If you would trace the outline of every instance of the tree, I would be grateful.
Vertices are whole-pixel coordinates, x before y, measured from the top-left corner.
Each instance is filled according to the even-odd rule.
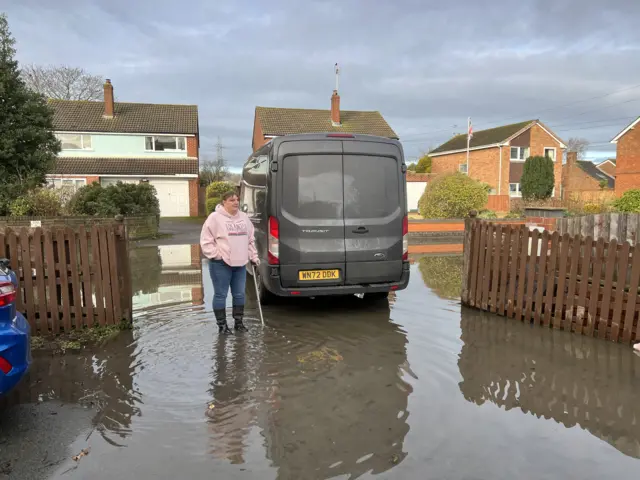
[[[64,65],[60,66],[42,66],[31,64],[22,67],[21,76],[27,86],[32,90],[43,95],[48,98],[67,100],[90,100],[97,101],[103,99],[103,77],[89,74],[83,69]]]
[[[415,172],[417,167],[416,163],[413,162],[408,165],[407,170]]]
[[[223,153],[224,146],[222,144],[220,137],[218,139],[216,146],[216,158],[212,159],[204,160],[201,165],[200,176],[200,182],[201,186],[207,186],[214,182],[219,182],[224,180],[229,173]]]
[[[431,172],[432,160],[428,155],[424,155],[419,159],[415,169],[416,174],[417,173],[429,173]]]
[[[568,139],[567,144],[567,152],[576,152],[577,154],[578,160],[583,160],[589,145],[589,141],[583,138],[572,137]]]
[[[456,172],[440,176],[428,183],[424,193],[420,199],[418,205],[420,213],[424,218],[466,218],[471,210],[482,210],[488,201],[488,193],[485,185],[460,172]]]
[[[523,169],[523,173],[520,182],[522,195],[525,200],[542,200],[551,197],[555,183],[554,168],[554,164],[552,160],[545,156],[534,156],[526,159]]]
[[[53,133],[53,113],[43,96],[28,89],[21,78],[17,62],[14,58],[16,52],[14,48],[15,41],[11,35],[6,15],[0,13],[0,215],[6,214],[12,201],[30,190],[43,185],[60,149],[60,144]]]

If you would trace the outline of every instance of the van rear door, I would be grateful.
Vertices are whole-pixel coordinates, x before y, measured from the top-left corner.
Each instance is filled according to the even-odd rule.
[[[277,153],[279,174],[277,217],[279,224],[279,254],[281,283],[284,288],[343,285],[345,277],[345,240],[342,142],[338,141],[294,141],[281,143]]]
[[[400,281],[402,275],[403,263],[403,223],[406,207],[402,169],[402,155],[396,145],[384,143],[345,141],[343,147],[344,151],[343,176],[345,238],[346,284],[369,284]]]

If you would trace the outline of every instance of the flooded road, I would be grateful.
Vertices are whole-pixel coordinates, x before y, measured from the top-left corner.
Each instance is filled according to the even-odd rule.
[[[461,256],[414,256],[409,287],[386,301],[368,305],[356,298],[343,300],[301,300],[263,308],[267,327],[260,327],[254,296],[249,288],[247,310],[249,333],[219,338],[211,309],[213,291],[209,278],[203,273],[197,246],[144,247],[133,252],[135,328],[102,347],[58,357],[37,356],[29,378],[0,411],[0,479],[4,468],[8,478],[112,479],[235,478],[287,479],[364,478],[475,479],[636,478],[640,467],[640,358],[626,347],[563,332],[550,331],[460,307]],[[71,457],[88,448],[88,454],[75,462]]]

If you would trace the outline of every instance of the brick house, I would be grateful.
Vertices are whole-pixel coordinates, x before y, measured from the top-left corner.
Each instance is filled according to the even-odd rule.
[[[596,165],[597,168],[603,172],[611,177],[615,178],[616,166],[616,160],[617,159],[613,158],[611,159],[607,159]]]
[[[530,156],[549,156],[555,163],[555,186],[553,196],[559,195],[562,179],[562,161],[566,145],[558,136],[538,120],[533,120],[474,132],[470,142],[469,155],[469,165],[466,161],[467,139],[466,134],[457,135],[428,154],[432,157],[432,174],[440,174],[461,171],[480,181],[487,183],[492,188],[488,206],[502,204],[495,196],[521,197],[520,182],[525,160]]]
[[[589,201],[597,201],[611,196],[611,194],[615,187],[615,178],[607,174],[591,161],[578,161],[576,152],[568,152],[566,164],[563,165],[562,184],[562,198]]]
[[[616,181],[615,190],[616,196],[620,196],[626,191],[630,189],[640,188],[640,117],[639,117],[619,133],[611,142],[616,144]]]
[[[118,182],[130,183],[147,182],[156,188],[162,216],[198,216],[199,178],[199,126],[197,105],[172,105],[114,102],[113,84],[106,79],[103,101],[48,100],[53,109],[55,133],[62,145],[55,167],[46,178],[54,188],[69,187],[75,189],[94,182],[109,186]]]
[[[398,139],[398,136],[378,111],[362,111],[340,110],[340,97],[335,89],[331,97],[331,110],[263,107],[257,106],[255,110],[253,131],[252,146],[254,152],[275,137],[294,134],[334,132],[343,133],[366,134]]]

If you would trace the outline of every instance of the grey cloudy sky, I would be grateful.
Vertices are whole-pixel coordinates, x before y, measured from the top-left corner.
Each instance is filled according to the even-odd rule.
[[[400,136],[409,158],[448,139],[453,132],[464,132],[469,115],[476,130],[539,117],[564,139],[577,135],[592,141],[590,156],[607,156],[616,151],[608,141],[640,113],[640,2],[627,0],[540,0],[444,1],[321,0],[219,1],[195,0],[0,0],[0,11],[7,12],[21,62],[79,66],[113,81],[117,98],[122,101],[195,104],[199,106],[203,156],[214,154],[216,138],[221,136],[229,164],[239,167],[250,153],[254,106],[328,108],[333,84],[333,63],[341,63],[340,91],[343,109],[379,110]]]

